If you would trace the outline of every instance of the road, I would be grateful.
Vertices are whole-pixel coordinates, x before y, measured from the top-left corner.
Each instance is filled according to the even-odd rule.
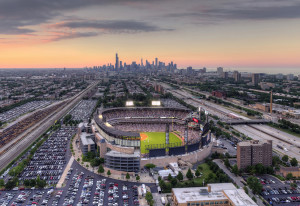
[[[238,176],[237,176],[232,173],[227,168],[222,162],[223,161],[219,159],[216,159],[212,161],[215,162],[224,172],[225,173],[233,180],[233,182],[241,188],[245,187],[244,186],[241,181],[243,180],[242,177]],[[259,198],[255,197],[257,201],[257,203],[259,206],[263,206],[264,205],[262,201]],[[248,195],[252,198],[254,195],[251,190],[251,189],[248,188]]]
[[[293,158],[294,157],[298,160],[300,160],[300,151],[299,147],[296,147],[296,144],[299,144],[299,138],[295,137],[286,133],[280,131],[265,125],[257,125],[253,126],[243,125],[234,125],[233,128],[251,138],[257,140],[272,140],[273,142],[273,146],[272,144],[273,149],[282,155],[288,155],[288,156]],[[277,145],[279,145],[288,150],[289,151],[286,151],[277,147]],[[272,136],[262,132],[260,131],[264,131],[275,135],[277,136]],[[282,139],[286,141],[278,140]],[[280,138],[279,139],[275,138],[276,137]]]
[[[90,85],[90,86],[80,93],[71,99],[68,104],[63,106],[64,107],[58,109],[48,116],[41,122],[28,129],[26,132],[30,131],[23,139],[14,145],[6,152],[0,156],[0,171],[4,168],[14,159],[20,154],[33,142],[41,135],[52,125],[53,125],[55,121],[59,119],[74,106],[77,102],[81,100],[84,95],[96,85],[96,81]],[[19,140],[20,137],[15,138]],[[25,134],[23,134],[19,136],[23,136]]]
[[[300,160],[300,152],[299,148],[300,146],[300,142],[299,138],[289,134],[273,128],[266,125],[253,125],[249,126],[245,125],[239,125],[237,126],[233,126],[236,130],[254,139],[263,140],[261,139],[268,140],[273,140],[273,150],[280,153],[282,155],[286,154],[291,157],[295,157],[298,160]],[[230,118],[227,114],[231,113],[238,116],[242,116],[235,113],[221,106],[205,100],[201,99],[194,98],[191,94],[185,91],[181,91],[180,89],[174,89],[169,85],[165,83],[161,83],[163,87],[167,89],[175,96],[179,98],[196,107],[200,106],[211,114],[218,116],[221,120],[225,120]],[[277,147],[277,144],[287,148],[289,151],[285,151]],[[243,117],[244,120],[249,118]],[[277,139],[283,139],[281,141]]]

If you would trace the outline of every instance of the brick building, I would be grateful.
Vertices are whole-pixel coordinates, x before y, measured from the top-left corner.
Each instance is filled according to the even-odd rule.
[[[237,165],[239,169],[243,169],[247,167],[248,166],[255,165],[259,163],[263,164],[265,166],[271,166],[272,164],[272,141],[270,140],[265,141],[251,140],[252,141],[247,141],[238,143],[237,146]]]

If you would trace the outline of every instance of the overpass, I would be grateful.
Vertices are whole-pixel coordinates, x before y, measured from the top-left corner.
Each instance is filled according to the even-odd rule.
[[[271,122],[270,120],[260,119],[243,120],[240,119],[236,120],[238,119],[231,119],[229,120],[225,120],[224,122],[230,125],[241,125],[256,124],[266,124]]]

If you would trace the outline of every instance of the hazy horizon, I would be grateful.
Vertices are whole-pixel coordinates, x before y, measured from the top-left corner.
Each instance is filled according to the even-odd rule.
[[[240,1],[236,0],[138,0],[84,0],[53,0],[49,1],[23,0],[1,0],[0,5],[0,68],[40,68],[59,67],[80,68],[108,62],[115,62],[114,53],[119,53],[120,60],[127,63],[143,58],[153,60],[157,57],[164,62],[176,62],[179,68],[185,68],[190,65],[196,68],[203,66],[210,67],[220,66],[235,68],[287,68],[300,67],[300,1],[270,0],[263,0],[259,1],[249,0]]]
[[[224,67],[223,66],[224,72],[229,71],[233,72],[234,71],[236,70],[240,72],[257,73],[275,74],[279,74],[280,73],[285,75],[289,74],[300,75],[300,67],[298,68],[281,68],[283,67],[277,68],[233,68]],[[32,70],[41,70],[45,69],[56,70],[63,70],[64,68],[69,69],[73,69],[77,70],[84,69],[84,67],[80,68],[72,68],[62,67],[58,67],[56,68],[0,68],[0,70],[27,70],[25,69]],[[210,67],[206,67],[208,72],[215,72],[217,71],[217,67],[214,68]],[[196,68],[192,68],[198,70],[203,68],[204,67],[200,67]],[[187,69],[185,68],[177,68],[180,69]]]

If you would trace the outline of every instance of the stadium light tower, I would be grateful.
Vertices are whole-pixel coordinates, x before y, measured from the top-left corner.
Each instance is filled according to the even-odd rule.
[[[152,106],[161,106],[161,101],[152,101]]]
[[[134,106],[134,102],[132,101],[126,101],[126,107],[133,107]]]
[[[208,124],[208,115],[209,115],[208,111],[205,110],[206,121]]]

